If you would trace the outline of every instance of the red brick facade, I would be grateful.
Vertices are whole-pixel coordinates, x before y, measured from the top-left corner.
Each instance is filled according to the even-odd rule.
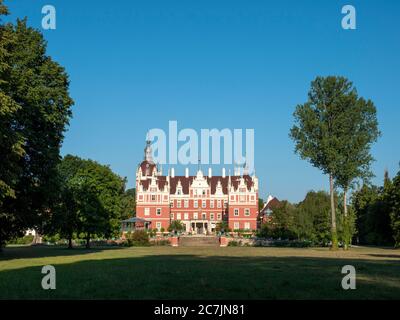
[[[190,176],[187,168],[184,176],[175,176],[173,168],[165,177],[152,161],[148,144],[145,150],[145,160],[138,166],[136,174],[136,216],[151,222],[151,228],[167,230],[171,221],[179,220],[185,225],[185,231],[199,234],[213,233],[218,223],[224,221],[228,223],[230,229],[255,230],[257,226],[258,206],[258,178],[247,174],[230,176],[225,174],[224,168],[221,176],[213,176],[210,168],[207,176],[199,169],[195,176]]]

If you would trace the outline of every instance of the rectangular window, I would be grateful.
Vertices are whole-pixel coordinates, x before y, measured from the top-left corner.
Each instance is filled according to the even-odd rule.
[[[240,202],[245,202],[246,201],[246,197],[244,195],[240,195],[240,200],[239,198]]]
[[[210,220],[214,220],[214,213],[210,213]]]
[[[159,232],[161,228],[161,222],[156,222],[156,227],[158,230]]]
[[[250,216],[250,209],[245,209],[244,215],[246,216]]]
[[[156,215],[161,215],[161,208],[157,208],[156,211]]]
[[[195,212],[193,214],[193,219],[196,220],[198,219],[198,214],[199,213]]]
[[[249,222],[245,222],[244,225],[244,229],[249,230],[250,230],[250,223]]]
[[[177,213],[177,220],[181,220],[181,213]]]
[[[170,203],[170,207],[173,208],[174,208],[174,201],[171,201]]]
[[[239,216],[239,210],[240,209],[236,208],[234,210],[234,216]]]
[[[221,208],[221,200],[218,200],[217,203],[217,207],[220,208]]]
[[[207,219],[207,217],[206,213],[202,213],[202,219],[205,220]]]
[[[214,208],[214,200],[210,200],[210,208]]]
[[[171,220],[174,220],[174,213],[171,213],[170,217],[171,215]]]
[[[221,213],[218,213],[217,218],[219,220],[223,219],[222,218],[222,217]]]
[[[177,208],[181,208],[181,200],[177,200]]]
[[[202,200],[202,208],[206,208],[206,200]]]
[[[236,230],[240,229],[240,227],[239,222],[234,222],[234,230]]]
[[[198,201],[196,200],[194,200],[194,208],[198,208]]]
[[[228,206],[228,202],[226,200],[224,203],[224,208],[227,208]]]
[[[151,201],[156,201],[156,196],[155,195],[151,195]]]
[[[189,219],[189,214],[188,213],[184,213],[184,219],[187,220]]]
[[[184,207],[187,208],[189,207],[189,200],[184,200]]]
[[[145,216],[151,215],[150,214],[150,208],[145,208],[144,211]]]

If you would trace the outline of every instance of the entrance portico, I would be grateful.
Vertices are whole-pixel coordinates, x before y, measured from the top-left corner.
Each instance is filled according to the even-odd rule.
[[[195,234],[206,234],[209,232],[211,232],[210,224],[208,220],[197,220],[195,221],[190,221],[190,223],[186,224],[186,231],[188,232],[192,232]]]

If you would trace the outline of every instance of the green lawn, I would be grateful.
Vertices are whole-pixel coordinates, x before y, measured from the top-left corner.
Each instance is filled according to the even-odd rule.
[[[164,247],[97,249],[90,250],[43,247],[7,247],[0,255],[0,299],[135,299],[400,299],[400,251],[391,249],[365,248],[354,248],[348,252],[332,252],[327,249],[267,248],[238,247],[216,248],[183,248]],[[41,267],[48,264],[55,265],[57,274],[57,290],[42,290],[41,285]],[[341,267],[347,264],[354,265],[357,271],[357,289],[344,291],[341,287]]]

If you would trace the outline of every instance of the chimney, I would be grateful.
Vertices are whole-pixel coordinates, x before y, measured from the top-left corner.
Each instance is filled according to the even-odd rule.
[[[225,168],[222,168],[222,178],[225,178],[226,177],[226,173]]]
[[[171,178],[174,178],[175,177],[175,173],[174,168],[171,168]]]
[[[208,170],[208,174],[209,178],[212,178],[212,170],[210,167]]]
[[[188,178],[189,176],[189,168],[186,168],[185,171],[185,177]]]

